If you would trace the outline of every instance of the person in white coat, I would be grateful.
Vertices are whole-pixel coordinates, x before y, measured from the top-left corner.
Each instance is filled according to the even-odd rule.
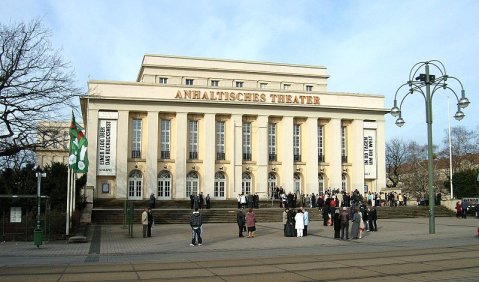
[[[303,236],[307,236],[307,232],[309,223],[309,212],[303,207],[301,207],[302,212],[303,210],[304,227],[303,232]]]
[[[303,214],[301,209],[298,209],[298,211],[295,216],[295,228],[297,231],[297,237],[303,237],[304,221],[304,214]]]

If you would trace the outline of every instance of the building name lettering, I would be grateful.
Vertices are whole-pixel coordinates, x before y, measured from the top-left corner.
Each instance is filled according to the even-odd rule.
[[[265,103],[265,102],[281,104],[302,104],[319,105],[320,101],[319,97],[315,96],[302,95],[280,94],[271,94],[267,95],[263,93],[251,92],[238,92],[216,91],[185,90],[178,90],[175,99],[190,100],[210,100],[240,102],[256,102]]]

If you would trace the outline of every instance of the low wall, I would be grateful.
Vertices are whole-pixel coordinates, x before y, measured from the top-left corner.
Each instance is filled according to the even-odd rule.
[[[457,202],[461,200],[455,199],[451,199],[453,200],[448,199],[446,200],[441,200],[441,205],[448,208],[449,209],[454,212],[456,212],[455,207]]]

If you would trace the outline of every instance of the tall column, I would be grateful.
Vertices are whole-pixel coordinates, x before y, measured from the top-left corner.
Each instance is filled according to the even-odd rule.
[[[285,190],[286,193],[290,192],[294,192],[294,167],[293,144],[293,117],[289,116],[290,117],[283,117],[281,124],[281,146],[279,149],[281,153],[281,184]]]
[[[302,133],[302,141],[304,145],[302,154],[304,154],[304,159],[306,163],[305,188],[305,194],[318,193],[318,128],[318,118],[308,118],[305,124],[305,129]]]
[[[210,113],[204,115],[204,134],[202,135],[204,139],[203,141],[204,147],[202,151],[203,153],[202,157],[204,161],[203,165],[204,169],[204,175],[202,187],[203,187],[204,195],[210,194],[210,197],[213,197],[214,193],[214,182],[215,168],[216,152],[215,147],[216,133],[215,129],[216,127],[215,114],[208,114]]]
[[[363,120],[356,119],[351,123],[349,132],[351,136],[348,136],[349,153],[352,159],[348,156],[348,162],[352,164],[352,165],[348,171],[348,175],[350,178],[351,190],[353,191],[356,189],[362,193],[360,194],[364,194],[364,158],[363,154],[364,150],[363,145],[364,127]]]
[[[95,188],[97,192],[101,187],[97,187],[97,155],[98,117],[98,110],[89,110],[87,114],[88,124],[86,135],[88,141],[88,150],[89,164],[87,176],[86,192],[87,202],[93,202],[94,195],[93,194]]]
[[[376,186],[371,188],[373,191],[378,192],[384,187],[386,187],[386,162],[385,155],[386,149],[385,138],[381,138],[385,135],[385,124],[384,120],[377,120],[376,141],[376,155],[377,159],[376,163],[377,165],[376,170],[377,168],[377,173]]]
[[[229,190],[234,192],[232,192],[231,197],[235,198],[237,194],[241,194],[242,188],[241,186],[242,182],[242,115],[237,115],[235,114],[231,116],[233,137],[233,151],[232,160],[233,166],[232,181],[229,183],[232,183],[232,189]]]
[[[175,169],[176,173],[175,180],[174,199],[182,199],[186,198],[186,162],[187,140],[187,113],[181,112],[176,113],[176,127],[175,131],[176,137],[176,148]]]
[[[256,152],[257,150],[257,173],[255,179],[256,187],[256,191],[261,198],[267,198],[268,194],[268,185],[267,181],[268,177],[268,170],[267,172],[268,164],[268,127],[268,116],[258,116],[256,123],[257,125]]]
[[[328,180],[327,186],[325,189],[331,188],[332,189],[341,189],[342,185],[342,173],[341,150],[341,119],[334,118],[336,119],[331,119],[327,126],[325,135],[326,143],[326,148],[327,152],[326,154],[327,162],[329,162],[329,166],[327,174]]]
[[[118,111],[119,116],[118,123],[118,130],[123,129],[127,131],[122,134],[118,134],[117,161],[117,165],[116,172],[117,170],[116,179],[116,198],[127,198],[127,193],[128,171],[128,159],[129,149],[128,142],[130,134],[129,133],[129,111],[121,110],[123,111]]]
[[[157,177],[158,169],[157,171],[158,161],[158,119],[159,111],[151,111],[153,112],[148,112],[147,119],[148,128],[146,141],[147,139],[146,166],[146,188],[149,193],[143,197],[148,198],[152,193],[157,197]]]

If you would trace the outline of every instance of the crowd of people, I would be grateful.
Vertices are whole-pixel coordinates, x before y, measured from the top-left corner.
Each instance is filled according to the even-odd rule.
[[[248,208],[248,209],[253,208],[259,208],[259,198],[258,194],[252,194],[248,193],[244,194],[238,194],[237,197],[237,205],[238,209],[243,208],[243,209]]]
[[[190,208],[193,209],[210,209],[211,207],[211,198],[209,194],[206,195],[206,198],[201,191],[199,195],[195,194],[197,193],[192,193],[190,196]]]

